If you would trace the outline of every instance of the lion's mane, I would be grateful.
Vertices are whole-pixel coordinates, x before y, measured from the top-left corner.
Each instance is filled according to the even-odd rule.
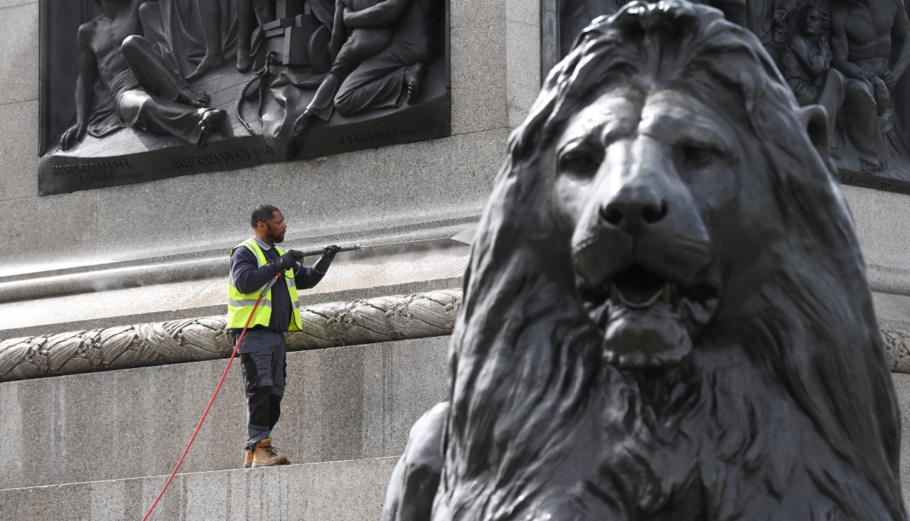
[[[858,242],[831,163],[813,148],[791,92],[755,35],[724,20],[718,10],[672,0],[654,4],[632,3],[612,17],[596,19],[579,37],[571,53],[549,74],[527,120],[511,135],[508,154],[477,232],[466,277],[464,302],[450,347],[450,411],[443,445],[444,466],[434,508],[434,519],[865,519],[906,519],[899,484],[899,414]],[[739,195],[766,198],[769,217],[785,230],[783,242],[767,246],[780,262],[761,273],[749,295],[734,309],[722,299],[717,315],[694,340],[694,351],[686,363],[665,371],[624,371],[603,361],[602,335],[584,312],[574,286],[569,240],[554,222],[552,186],[555,178],[554,140],[568,118],[602,92],[606,70],[622,54],[652,65],[653,74],[709,104],[733,99],[729,110],[768,164],[760,170],[745,165],[740,175],[765,176],[772,193]]]

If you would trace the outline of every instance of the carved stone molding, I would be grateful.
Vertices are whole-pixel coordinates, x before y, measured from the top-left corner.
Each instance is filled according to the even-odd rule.
[[[231,354],[232,344],[224,316],[212,316],[191,319],[80,331],[7,340],[0,343],[0,382],[80,373],[226,358]],[[441,290],[426,293],[314,305],[302,309],[303,331],[287,333],[288,350],[294,351],[446,335],[451,333],[462,298],[462,290]]]
[[[910,374],[910,324],[906,324],[894,321],[882,321],[880,324],[880,329],[888,357],[889,364],[893,373],[899,373]]]
[[[12,339],[0,342],[0,382],[118,369],[217,359],[230,357],[232,346],[224,315],[190,319],[70,332],[60,334]],[[462,291],[458,289],[400,296],[313,305],[302,310],[303,331],[286,334],[289,351],[297,351],[446,335],[451,333],[462,299]],[[881,329],[892,372],[910,374],[910,328],[902,328],[890,322],[882,325]]]

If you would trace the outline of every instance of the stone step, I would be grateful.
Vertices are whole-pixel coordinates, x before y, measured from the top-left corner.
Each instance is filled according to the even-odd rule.
[[[240,469],[180,474],[176,476],[149,519],[153,520],[344,521],[378,520],[387,485],[398,458],[388,457],[323,463],[299,464],[286,466],[244,470]],[[69,521],[74,519],[100,521],[141,520],[168,479],[168,475],[0,490],[0,518],[21,521]]]
[[[226,366],[227,360],[218,360],[0,383],[0,489],[133,478],[169,474],[189,440]],[[295,463],[321,462],[395,456],[403,451],[410,427],[417,418],[436,403],[446,399],[448,336],[288,353],[288,378],[281,419],[273,434],[274,444]],[[180,471],[195,472],[240,468],[246,436],[246,408],[239,363],[235,360],[224,386]]]

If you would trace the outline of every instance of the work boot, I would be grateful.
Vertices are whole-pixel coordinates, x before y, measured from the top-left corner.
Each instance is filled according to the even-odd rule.
[[[253,455],[252,468],[265,467],[263,466],[285,465],[289,464],[289,460],[284,455],[279,455],[271,445],[271,438],[267,438],[255,443],[253,450]]]
[[[245,458],[243,466],[244,469],[248,469],[252,467],[253,459],[253,451],[251,450],[246,450],[245,453]]]

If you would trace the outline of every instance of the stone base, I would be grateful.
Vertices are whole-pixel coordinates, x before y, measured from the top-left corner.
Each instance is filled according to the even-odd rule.
[[[0,490],[57,484],[124,479],[169,474],[177,463],[225,369],[227,360],[221,360],[0,383]],[[287,384],[280,421],[273,432],[274,445],[295,464],[398,456],[403,452],[411,426],[425,411],[446,398],[448,336],[432,338],[288,353]],[[239,362],[235,361],[216,401],[181,468],[181,472],[201,472],[241,468],[247,436],[245,400]],[[0,495],[0,519],[20,519],[9,515],[5,499]],[[111,519],[141,519],[135,515]],[[66,519],[87,519],[76,515]],[[211,519],[203,516],[185,519]],[[184,519],[164,516],[159,519]]]
[[[251,520],[362,521],[379,519],[387,485],[398,457],[381,458],[241,470],[229,470],[177,475],[156,507],[150,520]],[[21,521],[41,521],[87,519],[94,521],[120,521],[126,519],[142,519],[166,482],[168,475],[142,478],[89,482],[39,487],[0,490],[0,502],[3,518]]]
[[[902,494],[905,505],[910,505],[910,375],[892,373],[892,378],[897,396],[901,412],[901,437],[900,470]]]

